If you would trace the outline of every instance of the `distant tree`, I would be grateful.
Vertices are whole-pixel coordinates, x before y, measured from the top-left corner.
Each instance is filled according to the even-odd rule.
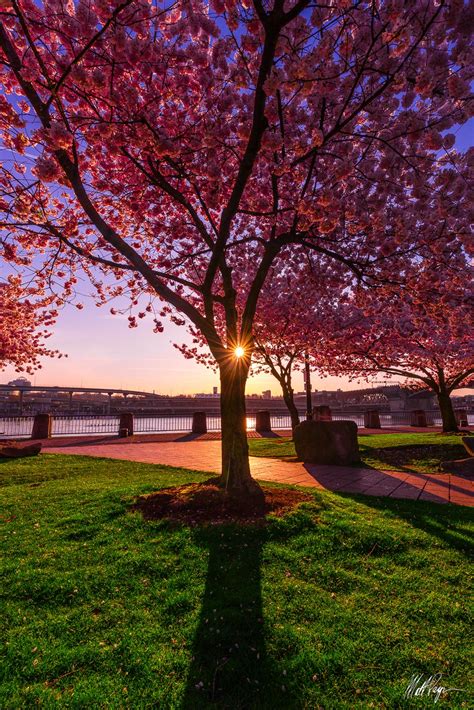
[[[454,390],[470,384],[474,376],[474,293],[472,287],[472,272],[466,264],[464,269],[450,280],[431,271],[417,273],[413,287],[397,293],[388,288],[375,293],[366,291],[359,298],[360,309],[345,326],[346,338],[326,344],[326,368],[329,372],[367,378],[379,373],[407,378],[413,387],[428,388],[436,395],[442,418],[443,432],[458,431],[451,395]]]
[[[233,0],[179,0],[166,6],[146,0],[74,1],[4,0],[0,14],[1,77],[5,93],[0,98],[2,154],[6,156],[0,177],[0,202],[6,259],[23,260],[34,254],[40,290],[46,287],[52,271],[57,292],[66,299],[74,290],[76,268],[90,276],[102,304],[115,295],[126,295],[134,308],[144,295],[161,300],[155,326],[160,331],[162,316],[188,320],[204,338],[220,370],[222,427],[222,482],[229,491],[260,492],[250,475],[245,424],[245,387],[254,347],[253,327],[260,289],[282,251],[298,245],[345,265],[362,278],[388,278],[402,268],[396,259],[411,259],[427,246],[412,221],[405,220],[407,200],[424,207],[424,196],[434,188],[423,180],[427,167],[455,142],[450,128],[467,120],[470,72],[468,39],[469,9],[462,3],[433,0],[405,3],[394,0],[341,2],[319,5],[306,0],[237,2]],[[433,218],[430,240],[461,247],[451,216]],[[129,316],[132,328],[148,311]],[[243,357],[235,358],[236,347],[243,348]]]
[[[5,282],[0,282],[0,370],[9,365],[13,365],[17,371],[25,371],[31,373],[36,369],[41,367],[39,357],[62,357],[58,351],[46,348],[44,342],[51,334],[48,329],[54,323],[57,314],[55,310],[49,308],[49,299],[38,300],[34,289],[22,286],[20,279],[16,277],[11,277]]]
[[[252,372],[269,371],[280,385],[283,398],[290,414],[292,430],[301,422],[294,397],[293,382],[293,371],[304,369],[305,353],[311,353],[312,368],[318,368],[318,358],[324,355],[317,346],[323,342],[322,333],[330,333],[333,341],[343,336],[339,329],[343,317],[344,303],[343,286],[350,281],[350,276],[331,261],[313,263],[312,256],[301,251],[301,266],[289,273],[285,270],[272,270],[261,294],[254,327],[255,348],[252,366]]]

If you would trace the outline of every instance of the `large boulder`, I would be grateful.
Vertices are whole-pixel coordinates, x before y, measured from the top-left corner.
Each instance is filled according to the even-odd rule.
[[[294,442],[297,455],[299,459],[306,463],[312,463],[330,465],[349,465],[360,462],[360,456],[357,437],[357,424],[352,421],[304,421],[294,429]]]

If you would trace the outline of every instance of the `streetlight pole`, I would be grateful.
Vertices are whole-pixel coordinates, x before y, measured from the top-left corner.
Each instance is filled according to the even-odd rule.
[[[306,420],[311,422],[312,418],[312,398],[311,389],[310,370],[309,355],[306,350],[304,359],[305,367],[304,371],[305,373],[305,378],[306,404]]]

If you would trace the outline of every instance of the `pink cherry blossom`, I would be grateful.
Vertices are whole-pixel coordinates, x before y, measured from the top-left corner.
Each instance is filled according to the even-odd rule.
[[[348,282],[383,283],[413,267],[413,262],[429,255],[443,266],[471,247],[457,206],[465,197],[466,156],[442,150],[446,136],[467,121],[471,61],[464,9],[429,0],[414,3],[349,1],[311,7],[308,2],[216,0],[180,0],[158,10],[152,2],[19,1],[0,15],[0,73],[4,90],[0,100],[0,141],[15,159],[0,172],[0,197],[6,203],[1,220],[9,243],[16,243],[18,264],[36,270],[40,289],[46,289],[52,268],[67,274],[58,278],[64,300],[73,299],[77,272],[90,278],[99,306],[118,296],[130,298],[130,326],[136,325],[141,298],[154,298],[158,332],[164,318],[185,319],[204,340],[221,374],[223,424],[223,483],[241,491],[254,491],[247,458],[244,390],[254,348],[254,328],[259,296],[269,274],[277,267],[297,275],[302,252],[342,270]],[[244,344],[246,353],[237,366],[232,356],[235,344]],[[19,130],[31,141],[23,154]]]

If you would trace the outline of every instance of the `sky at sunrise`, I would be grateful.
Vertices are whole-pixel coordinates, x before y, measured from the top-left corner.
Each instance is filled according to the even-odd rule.
[[[97,308],[92,301],[84,301],[84,310],[78,310],[72,306],[65,306],[47,346],[68,354],[67,358],[51,360],[46,358],[42,360],[43,368],[29,378],[37,385],[51,385],[102,386],[149,391],[172,395],[211,392],[213,386],[219,386],[218,374],[207,368],[183,357],[172,345],[172,341],[181,343],[187,339],[186,328],[168,324],[162,334],[153,334],[151,319],[140,322],[138,328],[129,329],[126,316],[111,316],[106,307]],[[262,390],[271,389],[273,394],[279,394],[277,381],[270,375],[258,375],[249,380],[247,392],[260,394]],[[315,377],[313,386],[319,389],[353,388],[359,386],[343,378],[333,378],[319,379]],[[7,367],[0,375],[0,383],[5,383],[16,375],[13,367]],[[295,390],[303,390],[303,379],[301,374],[295,373]]]
[[[152,321],[148,319],[140,323],[138,328],[129,330],[126,315],[111,315],[107,306],[100,308],[96,307],[92,298],[80,298],[85,307],[79,311],[72,305],[65,306],[53,331],[53,335],[48,341],[48,347],[57,349],[66,354],[67,358],[42,360],[42,368],[29,378],[37,385],[59,386],[110,387],[148,391],[171,395],[211,392],[213,386],[219,386],[218,374],[191,360],[187,360],[173,347],[172,342],[189,342],[186,328],[166,324],[164,333],[154,335]],[[313,389],[357,389],[366,385],[340,377],[320,378],[313,374],[312,379]],[[247,387],[248,395],[270,389],[275,396],[280,394],[278,383],[271,375],[260,374],[250,378]],[[465,150],[471,145],[474,131],[474,122],[470,121],[457,131],[456,149]],[[6,367],[0,374],[0,383],[5,383],[18,375],[13,367]],[[295,391],[303,391],[303,378],[301,373],[295,373],[294,384]],[[10,265],[0,262],[0,280],[4,279],[11,271]],[[92,289],[84,283],[80,291],[92,293]],[[381,375],[376,381],[383,381]]]

